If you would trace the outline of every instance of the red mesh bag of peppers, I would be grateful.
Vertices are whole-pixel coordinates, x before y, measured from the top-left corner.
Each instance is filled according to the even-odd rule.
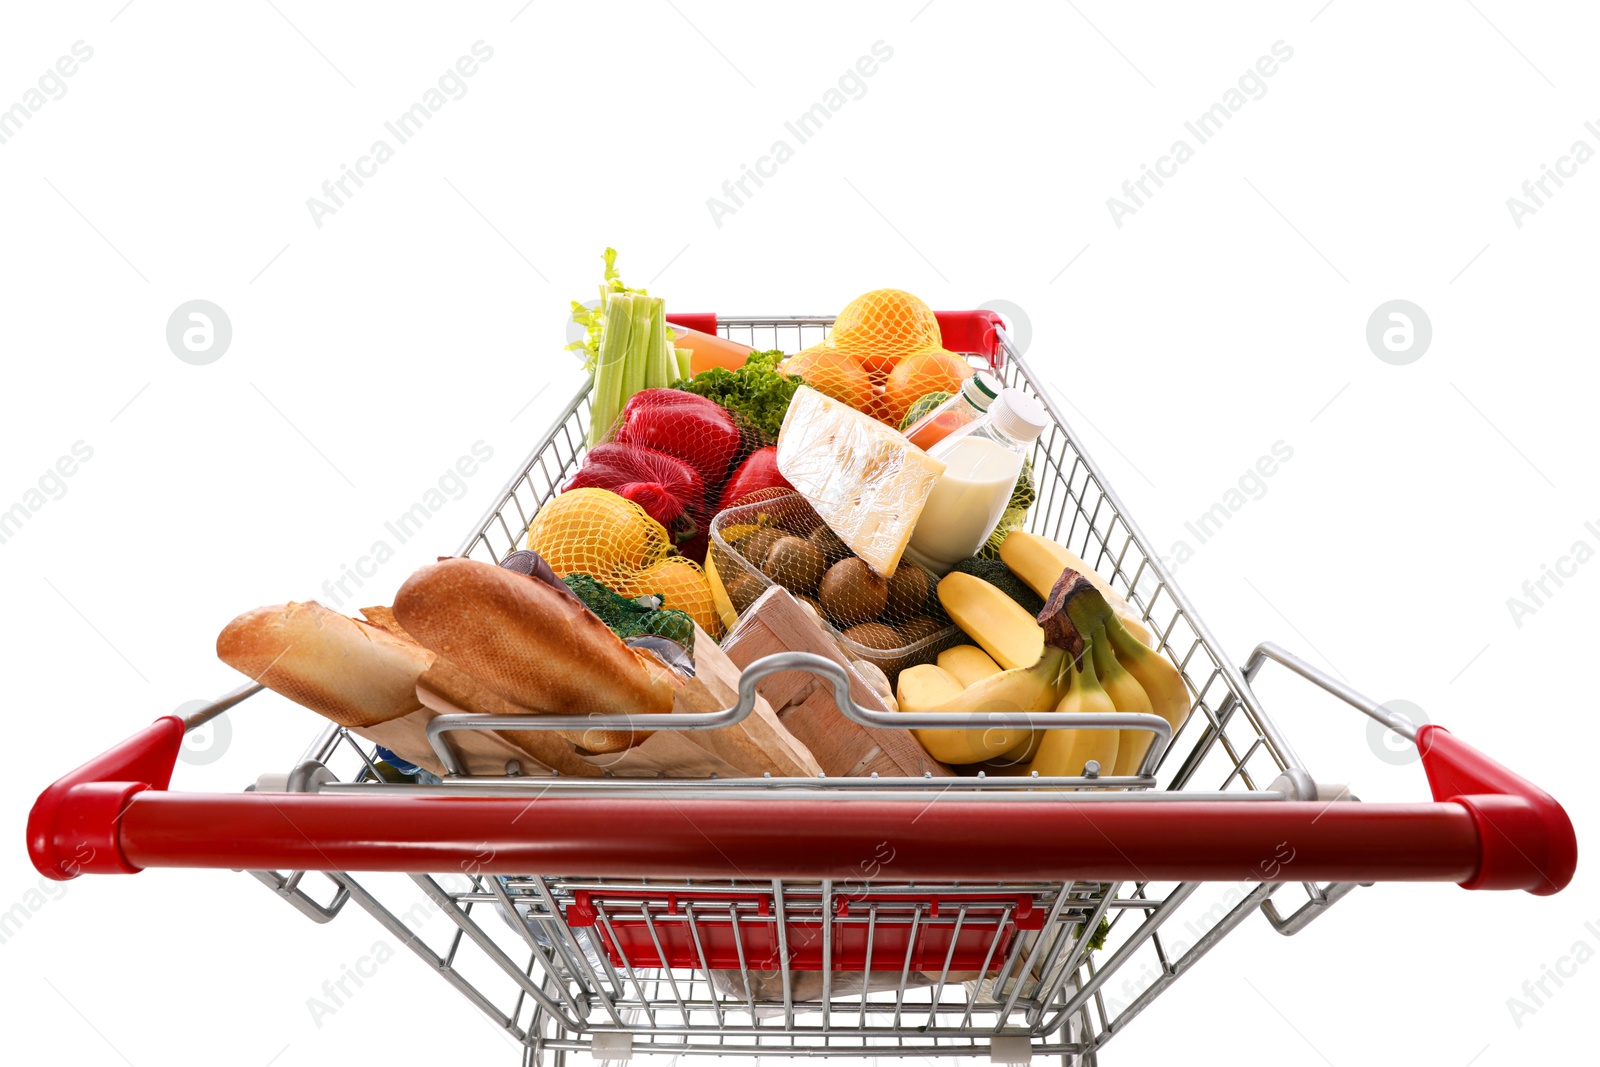
[[[781,353],[755,353],[747,366],[732,370],[713,368],[665,388],[643,389],[629,397],[613,427],[589,451],[567,489],[590,487],[606,489],[635,502],[667,529],[679,553],[702,564],[706,557],[711,521],[717,512],[737,505],[763,490],[790,488],[777,470],[775,442],[778,427],[799,379],[775,371]]]

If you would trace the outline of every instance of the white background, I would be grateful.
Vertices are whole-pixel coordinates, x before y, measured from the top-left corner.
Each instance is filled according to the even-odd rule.
[[[1154,544],[1164,552],[1279,439],[1294,456],[1177,575],[1232,655],[1274,638],[1382,700],[1402,699],[1556,792],[1593,849],[1594,642],[1600,563],[1587,563],[1518,627],[1505,603],[1600,522],[1593,465],[1595,232],[1600,162],[1583,167],[1518,228],[1505,203],[1600,119],[1593,13],[1579,5],[1306,3],[1233,5],[805,4],[786,15],[752,3],[327,5],[104,2],[6,7],[0,39],[0,108],[15,104],[80,39],[94,54],[0,149],[0,283],[6,379],[0,508],[15,504],[80,439],[94,454],[0,551],[11,748],[0,827],[0,907],[27,911],[0,947],[7,1048],[76,1063],[289,1065],[377,1055],[421,1062],[516,1062],[516,1051],[412,957],[397,958],[319,1027],[305,1003],[380,936],[363,914],[315,928],[242,874],[168,871],[81,879],[43,894],[21,846],[27,806],[53,778],[159,715],[236,684],[211,651],[220,625],[252,605],[314,596],[480,439],[494,458],[362,592],[380,603],[415,565],[452,550],[579,379],[563,344],[568,300],[592,295],[604,245],[620,248],[625,278],[686,311],[831,313],[866,288],[903,286],[943,309],[1009,299],[1027,312],[1031,361],[1071,399],[1069,416]],[[1253,919],[1108,1047],[1102,1062],[1493,1065],[1587,1059],[1600,962],[1587,962],[1518,1024],[1506,1002],[1582,942],[1600,951],[1600,907],[1589,868],[1553,899],[1396,884],[1360,890],[1294,940]],[[1352,711],[1274,674],[1259,690],[1315,774],[1372,799],[1426,797],[1421,769],[1377,759]],[[232,713],[233,743],[209,766],[180,765],[175,788],[233,790],[296,759],[317,723],[279,700]],[[481,39],[494,50],[465,88],[319,228],[305,205]],[[1279,40],[1294,50],[1265,87],[1119,229],[1105,201],[1152,162]],[[880,40],[894,50],[865,88],[720,227],[705,205]],[[234,327],[231,347],[208,367],[180,363],[164,342],[170,312],[196,297],[219,303]],[[1396,297],[1426,309],[1434,340],[1412,365],[1382,363],[1364,341],[1368,315]]]

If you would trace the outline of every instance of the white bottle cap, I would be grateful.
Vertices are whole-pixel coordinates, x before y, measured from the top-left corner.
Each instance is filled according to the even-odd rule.
[[[1000,431],[1018,440],[1030,443],[1035,440],[1050,423],[1043,407],[1037,400],[1018,389],[1009,387],[1002,390],[987,412],[992,424]]]
[[[961,391],[964,398],[980,411],[986,411],[1002,389],[1000,382],[992,375],[984,371],[978,371],[963,381]]]

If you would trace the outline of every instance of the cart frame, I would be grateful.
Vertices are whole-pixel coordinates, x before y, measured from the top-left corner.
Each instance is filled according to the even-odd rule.
[[[1061,542],[1088,562],[1135,606],[1190,690],[1193,711],[1175,735],[1156,717],[1111,716],[1075,724],[1151,728],[1159,736],[1138,776],[1055,778],[657,780],[453,775],[432,786],[384,782],[369,746],[337,726],[325,729],[281,783],[229,796],[167,791],[181,737],[260,690],[245,685],[184,720],[168,716],[54,784],[29,815],[29,846],[37,868],[54,879],[166,866],[245,868],[308,918],[325,924],[353,900],[522,1047],[524,1063],[562,1062],[575,1050],[606,1059],[661,1055],[1059,1058],[1080,1067],[1254,911],[1285,936],[1301,931],[1359,883],[1419,879],[1553,894],[1569,882],[1577,859],[1572,826],[1554,799],[1433,725],[1418,727],[1273,644],[1260,644],[1241,669],[1226,657],[992,312],[939,313],[947,344],[983,357],[1005,383],[1036,395],[1053,420],[1032,453],[1039,495],[1026,527]],[[1317,783],[1263,707],[1250,683],[1271,660],[1417,744],[1436,802],[1377,805]],[[535,513],[568,479],[586,451],[588,386],[571,399],[456,553],[495,562],[519,546]],[[832,682],[840,711],[866,726],[950,726],[854,706],[841,671],[822,658],[790,652],[746,669],[737,706],[712,715],[674,716],[673,728],[708,729],[738,721],[753,708],[755,681],[774,670],[808,669]],[[823,338],[833,319],[821,316],[673,317],[763,348],[796,350]],[[459,770],[449,737],[455,729],[548,729],[571,724],[561,716],[458,716],[439,718],[429,736],[446,768]],[[1047,716],[976,717],[972,725],[1057,727]],[[1273,896],[1293,883],[1304,890],[1286,912]],[[308,873],[322,871],[331,888],[309,892]],[[1225,889],[1220,903],[1205,907],[1213,882]],[[595,725],[642,725],[623,715]]]

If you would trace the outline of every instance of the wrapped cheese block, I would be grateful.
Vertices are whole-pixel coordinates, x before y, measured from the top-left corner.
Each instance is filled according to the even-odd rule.
[[[840,540],[879,574],[890,578],[896,569],[918,519],[945,465],[911,444],[901,433],[811,388],[798,388],[784,418],[777,445],[778,470],[809,502]]]

